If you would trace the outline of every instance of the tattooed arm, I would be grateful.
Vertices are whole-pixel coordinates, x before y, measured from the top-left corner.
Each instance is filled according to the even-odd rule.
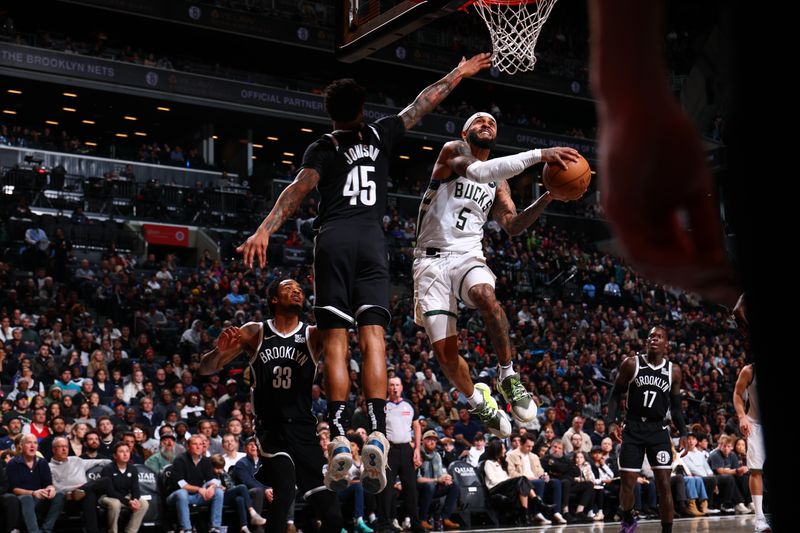
[[[281,194],[270,212],[258,228],[243,244],[236,248],[237,253],[243,253],[243,261],[248,268],[252,268],[253,260],[257,257],[261,268],[266,267],[266,252],[270,236],[281,227],[285,220],[296,211],[302,201],[308,193],[316,187],[320,180],[320,176],[316,170],[309,168],[303,168],[298,174],[295,179]]]
[[[501,181],[497,183],[497,190],[495,200],[492,209],[492,216],[507,233],[512,236],[518,235],[524,231],[539,218],[545,208],[553,199],[548,191],[546,192],[533,203],[520,213],[516,213],[516,207],[510,195],[510,187],[506,181]]]
[[[452,90],[465,77],[470,77],[491,65],[491,53],[481,53],[468,60],[463,59],[456,68],[440,80],[424,89],[409,106],[402,110],[399,115],[403,120],[406,130],[410,129],[425,115],[432,111]]]

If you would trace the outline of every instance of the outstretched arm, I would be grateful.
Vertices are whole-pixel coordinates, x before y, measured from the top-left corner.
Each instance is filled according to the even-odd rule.
[[[261,325],[252,321],[240,328],[233,326],[227,328],[221,333],[215,348],[202,356],[198,372],[202,375],[208,375],[218,371],[235,359],[244,350],[249,356],[254,355]]]
[[[425,115],[434,110],[463,78],[473,76],[481,70],[491,66],[491,53],[481,53],[468,60],[463,58],[457,67],[443,78],[423,90],[410,105],[401,111],[399,115],[403,120],[406,130],[410,129]]]
[[[242,253],[244,264],[251,269],[253,265],[253,261],[257,256],[261,269],[267,265],[266,252],[270,236],[281,227],[287,218],[295,212],[306,195],[318,185],[320,177],[316,170],[309,168],[303,168],[298,174],[295,179],[280,195],[275,205],[256,231],[241,245],[236,248],[237,253]]]
[[[567,161],[577,161],[579,153],[571,148],[560,147],[532,150],[511,155],[482,161],[478,159],[472,154],[469,144],[463,140],[447,142],[442,149],[435,164],[432,179],[447,179],[452,175],[463,176],[480,183],[498,182],[512,178],[524,170],[542,161],[557,164],[567,170]]]

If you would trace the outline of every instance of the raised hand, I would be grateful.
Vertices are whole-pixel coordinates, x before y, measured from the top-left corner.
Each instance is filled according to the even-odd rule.
[[[555,147],[541,150],[542,161],[551,164],[557,164],[565,170],[568,168],[567,161],[576,162],[579,160],[579,152],[573,148],[563,147]]]
[[[225,353],[233,349],[239,349],[240,345],[239,328],[234,326],[231,326],[222,331],[218,340],[217,349],[220,353]]]
[[[458,68],[464,78],[473,76],[482,70],[491,66],[491,53],[481,53],[474,56],[468,60],[463,56],[458,66]]]
[[[248,268],[252,269],[254,259],[258,258],[258,263],[261,268],[265,267],[267,263],[267,258],[266,253],[270,237],[270,233],[260,227],[242,244],[236,248],[236,252],[243,254],[243,262]]]

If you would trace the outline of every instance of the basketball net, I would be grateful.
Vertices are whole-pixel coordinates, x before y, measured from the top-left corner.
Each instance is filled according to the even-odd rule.
[[[520,72],[533,70],[536,62],[534,51],[541,30],[557,0],[474,0],[472,3],[487,26],[490,33],[493,49],[492,63],[495,68],[510,75]]]

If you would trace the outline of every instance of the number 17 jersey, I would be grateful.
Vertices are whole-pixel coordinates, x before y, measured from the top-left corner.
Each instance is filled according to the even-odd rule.
[[[308,331],[309,325],[302,322],[292,331],[285,335],[280,333],[274,328],[272,320],[268,320],[262,324],[262,337],[256,353],[250,362],[251,374],[254,378],[252,385],[253,405],[256,417],[256,428],[259,433],[265,430],[278,429],[286,425],[308,424],[312,426],[316,425],[316,419],[312,413],[312,400],[311,391],[316,371],[316,364],[309,343]]]
[[[659,422],[665,419],[670,408],[670,393],[672,385],[672,363],[665,357],[659,366],[649,364],[644,354],[638,354],[636,358],[637,367],[633,379],[629,382],[628,389],[627,403],[628,409],[626,419],[637,419],[642,421]]]

